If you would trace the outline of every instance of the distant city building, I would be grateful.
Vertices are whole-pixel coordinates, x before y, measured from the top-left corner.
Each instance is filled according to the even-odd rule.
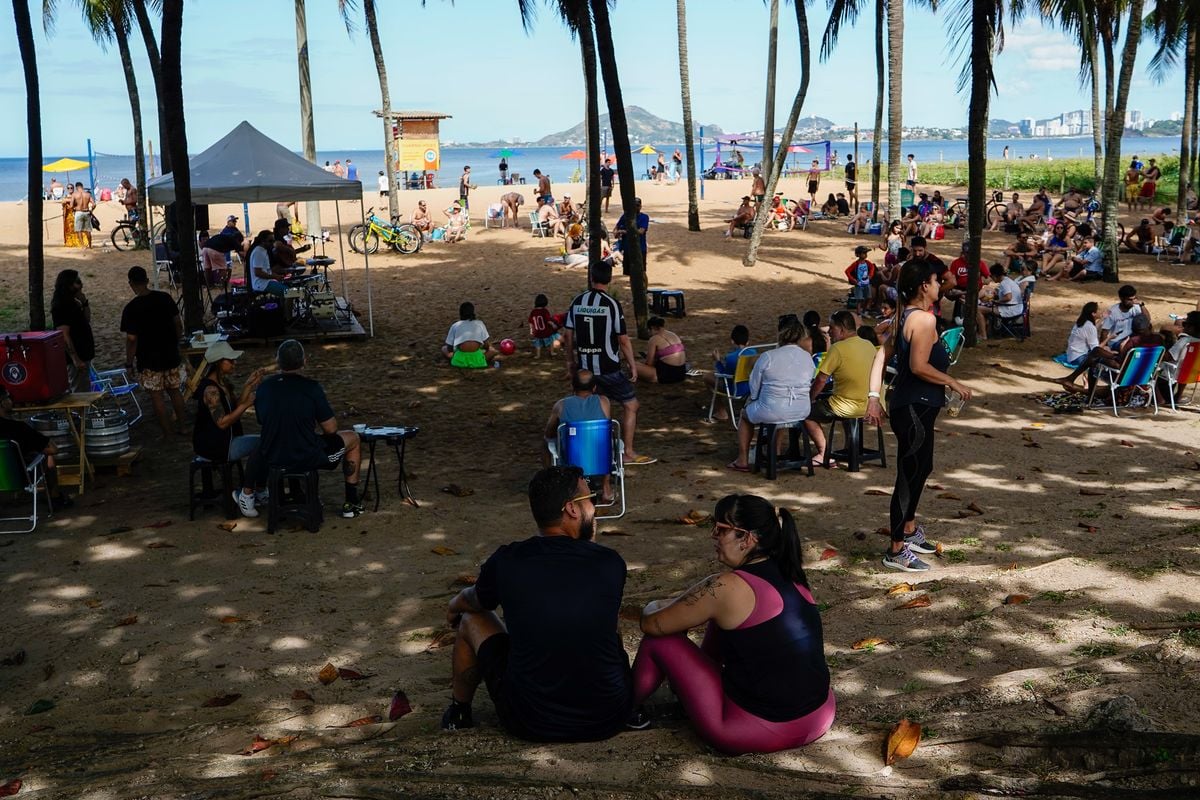
[[[1170,116],[1170,121],[1174,122],[1178,122],[1182,121],[1183,115],[1181,112],[1172,112]]]
[[[1034,135],[1035,121],[1033,118],[1025,118],[1019,121],[1019,127],[1020,133],[1026,136],[1030,136]]]
[[[1125,128],[1135,130],[1142,130],[1147,127],[1141,111],[1134,109],[1128,109],[1125,115]]]

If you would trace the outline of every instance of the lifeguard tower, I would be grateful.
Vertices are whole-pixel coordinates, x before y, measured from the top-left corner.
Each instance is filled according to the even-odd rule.
[[[391,157],[395,159],[395,171],[402,174],[402,189],[434,188],[435,175],[440,168],[440,150],[439,125],[441,120],[451,118],[451,115],[430,111],[394,111],[390,113],[393,147]],[[382,111],[376,110],[374,114],[381,119],[384,115]]]

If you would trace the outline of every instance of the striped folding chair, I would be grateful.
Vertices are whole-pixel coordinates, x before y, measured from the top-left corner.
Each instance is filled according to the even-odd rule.
[[[1197,385],[1200,385],[1200,342],[1191,342],[1185,348],[1178,361],[1174,362],[1162,362],[1160,369],[1160,375],[1168,382],[1169,395],[1172,412],[1177,410],[1175,398],[1178,387],[1192,386],[1192,390],[1188,402],[1184,405],[1191,403],[1195,397]]]
[[[1153,406],[1155,415],[1158,409],[1155,386],[1159,365],[1166,349],[1162,346],[1132,348],[1126,355],[1121,366],[1118,370],[1103,364],[1098,366],[1099,377],[1108,381],[1114,417],[1118,415],[1117,393],[1119,389],[1131,389],[1131,395],[1125,407],[1130,407],[1130,401],[1139,394],[1147,395],[1148,404]]]

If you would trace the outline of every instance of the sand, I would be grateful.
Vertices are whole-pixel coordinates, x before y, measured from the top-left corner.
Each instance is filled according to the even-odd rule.
[[[313,345],[309,363],[343,421],[418,425],[407,462],[419,509],[399,501],[394,456],[382,454],[383,506],[353,521],[330,517],[318,535],[289,527],[269,537],[262,517],[225,529],[216,510],[186,519],[187,439],[161,443],[152,418],[134,432],[146,455],[130,478],[101,474],[94,489],[29,535],[0,535],[0,659],[24,649],[24,664],[0,667],[0,782],[22,779],[21,796],[53,798],[604,797],[976,796],[955,789],[1003,779],[1038,796],[1066,796],[1053,782],[1117,781],[1109,787],[1179,786],[1197,776],[1195,741],[1166,734],[1200,734],[1195,630],[1183,637],[1172,630],[1185,618],[1196,623],[1199,440],[1196,410],[1056,415],[1028,395],[1052,390],[1063,369],[1051,363],[1083,301],[1113,302],[1114,285],[1039,284],[1033,307],[1033,338],[993,343],[965,352],[954,373],[978,393],[958,419],[939,418],[935,471],[921,506],[922,521],[946,549],[928,575],[886,572],[879,563],[894,469],[781,474],[776,482],[723,469],[735,452],[732,428],[698,423],[709,398],[699,381],[668,387],[641,385],[637,448],[660,461],[628,471],[629,513],[602,525],[600,540],[628,562],[627,606],[674,593],[715,568],[707,530],[669,521],[732,492],[756,492],[798,513],[814,595],[823,605],[825,644],[839,706],[834,728],[812,747],[771,756],[723,757],[699,740],[662,694],[657,727],[589,745],[534,745],[500,732],[486,694],[476,702],[477,729],[446,736],[437,727],[450,690],[444,603],[498,545],[533,533],[523,488],[539,462],[540,431],[551,404],[567,390],[562,360],[532,358],[524,320],[538,291],[559,311],[583,282],[582,272],[543,264],[558,246],[519,230],[483,230],[479,214],[502,190],[487,186],[475,194],[475,224],[466,243],[371,259],[376,337],[368,342]],[[768,233],[756,268],[741,266],[745,241],[722,239],[723,223],[748,184],[709,182],[701,209],[703,232],[686,231],[686,186],[638,185],[651,225],[650,285],[686,290],[688,317],[670,321],[699,367],[739,321],[763,341],[781,312],[838,308],[855,241],[836,223],[816,222],[805,232]],[[53,220],[47,251],[47,286],[62,267],[81,269],[94,312],[101,367],[119,364],[124,352],[116,320],[129,295],[123,273],[145,255],[66,251]],[[461,300],[473,300],[495,338],[513,337],[521,348],[503,367],[466,375],[441,365],[437,348]],[[1051,732],[1082,730],[1092,706],[1119,695],[1130,695],[1156,734],[1123,734],[1124,761],[1094,747],[1038,749]],[[1121,278],[1136,285],[1157,321],[1196,305],[1200,271],[1124,255]],[[25,295],[24,206],[0,205],[0,290],[8,307]],[[925,726],[915,755],[884,771],[881,750],[887,731],[902,716]],[[405,691],[415,710],[398,721],[332,728],[386,712],[395,690]],[[350,297],[365,311],[363,264],[352,255],[347,274]],[[322,685],[316,675],[327,662],[371,676]],[[635,621],[622,618],[621,631],[631,656],[639,639]],[[932,247],[949,262],[962,233]],[[271,223],[272,207],[252,208],[255,229]],[[987,234],[989,258],[1008,244],[1009,236]],[[451,200],[452,189],[425,193],[434,209]],[[255,755],[240,755],[257,737],[277,741]],[[322,485],[327,506],[341,501],[333,478]],[[270,350],[250,346],[250,364],[269,362]],[[452,482],[474,491],[464,498],[438,491]],[[219,695],[241,695],[224,707],[201,707]],[[852,644],[871,636],[887,643],[856,651]],[[919,584],[912,593],[887,595],[901,581]],[[895,610],[921,594],[929,607]],[[97,214],[111,224],[118,211],[105,203]],[[357,218],[357,204],[344,203],[345,224]],[[406,192],[400,202],[408,213],[419,195]],[[42,698],[54,708],[26,714]]]

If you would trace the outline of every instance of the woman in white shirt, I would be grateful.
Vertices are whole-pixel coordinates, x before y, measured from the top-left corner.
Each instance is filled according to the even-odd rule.
[[[1099,347],[1099,337],[1095,322],[1098,312],[1098,303],[1093,301],[1085,304],[1074,326],[1068,336],[1066,352],[1066,358],[1069,365],[1075,367],[1080,366],[1093,349]]]
[[[452,366],[463,368],[487,368],[489,360],[498,359],[499,354],[489,346],[489,334],[484,323],[476,318],[473,303],[465,302],[460,305],[459,315],[460,319],[451,326],[447,334],[442,350],[443,354],[449,359]]]

